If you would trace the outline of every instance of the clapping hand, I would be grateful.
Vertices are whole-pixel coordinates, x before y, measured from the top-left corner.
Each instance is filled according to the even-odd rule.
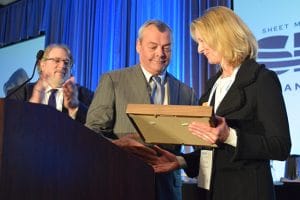
[[[72,75],[63,85],[64,105],[65,108],[68,109],[69,113],[74,111],[79,106],[78,93],[78,89],[75,82],[75,79]]]
[[[48,86],[48,84],[46,80],[47,77],[45,77],[42,75],[40,75],[40,77],[36,84],[34,86],[31,98],[30,97],[29,102],[34,103],[41,103],[44,97],[46,90]]]

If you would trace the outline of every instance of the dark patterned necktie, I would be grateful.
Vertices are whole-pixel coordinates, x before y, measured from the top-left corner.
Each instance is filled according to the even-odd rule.
[[[50,96],[48,100],[48,105],[54,108],[56,108],[56,94],[58,90],[56,89],[52,89],[51,92]]]

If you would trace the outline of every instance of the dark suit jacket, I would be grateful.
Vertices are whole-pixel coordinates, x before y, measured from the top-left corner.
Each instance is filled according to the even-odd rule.
[[[112,72],[103,75],[97,89],[93,100],[88,112],[86,126],[98,133],[104,134],[106,137],[115,138],[123,136],[129,133],[136,133],[137,131],[130,121],[126,113],[127,104],[131,103],[142,104],[150,104],[150,96],[151,90],[139,64],[135,66]],[[197,104],[197,97],[192,89],[175,78],[171,74],[167,73],[168,93],[169,104],[193,105]],[[157,199],[173,199],[171,200],[181,199],[181,179],[179,171],[168,174],[164,174],[157,176]],[[168,146],[168,149],[178,153],[180,150],[180,146]]]
[[[81,86],[77,85],[78,89],[79,107],[75,120],[83,124],[85,124],[87,112],[88,108],[91,103],[93,96],[93,92],[86,88]],[[29,83],[20,88],[8,97],[9,99],[13,99],[21,101],[29,101],[29,100],[32,95],[33,90],[35,83]],[[67,109],[63,107],[63,108],[62,112],[67,113],[68,113]],[[8,92],[8,95],[15,90],[16,89],[13,89]]]
[[[270,167],[270,160],[285,160],[289,154],[291,146],[288,121],[280,83],[276,74],[251,59],[243,62],[237,74],[236,79],[221,103],[218,108],[216,114],[225,117],[228,125],[237,131],[237,144],[236,148],[226,144],[222,144],[214,150],[214,160],[211,187],[211,191],[212,199],[223,200],[237,199],[250,200],[265,200],[274,199],[273,182]],[[188,167],[186,171],[188,175],[193,177],[198,174],[199,162],[199,151],[184,156],[187,162]],[[214,84],[221,74],[220,72],[208,81],[208,89],[201,98],[199,103],[207,102],[211,90]]]

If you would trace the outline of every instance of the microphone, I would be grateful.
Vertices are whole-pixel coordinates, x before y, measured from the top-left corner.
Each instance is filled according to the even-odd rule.
[[[37,66],[37,62],[41,60],[44,54],[44,51],[43,50],[39,50],[36,56],[36,61],[37,59],[36,64]]]
[[[27,83],[32,80],[32,77],[33,79],[35,73],[36,67],[37,66],[39,62],[42,58],[44,54],[44,51],[43,50],[39,50],[37,54],[36,55],[36,61],[34,65],[33,72],[30,78],[25,81],[19,86],[17,87],[5,97],[8,98],[13,94],[16,92]]]

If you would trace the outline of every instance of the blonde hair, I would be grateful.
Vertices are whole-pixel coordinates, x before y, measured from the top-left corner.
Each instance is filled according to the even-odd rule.
[[[258,45],[256,40],[253,34],[248,27],[231,9],[222,6],[218,6],[210,9],[205,12],[204,15],[192,21],[190,28],[191,35],[194,40],[197,41],[196,33],[200,35],[204,42],[211,48],[215,50],[221,54],[225,60],[234,66],[240,65],[242,61],[247,58],[256,58]]]

